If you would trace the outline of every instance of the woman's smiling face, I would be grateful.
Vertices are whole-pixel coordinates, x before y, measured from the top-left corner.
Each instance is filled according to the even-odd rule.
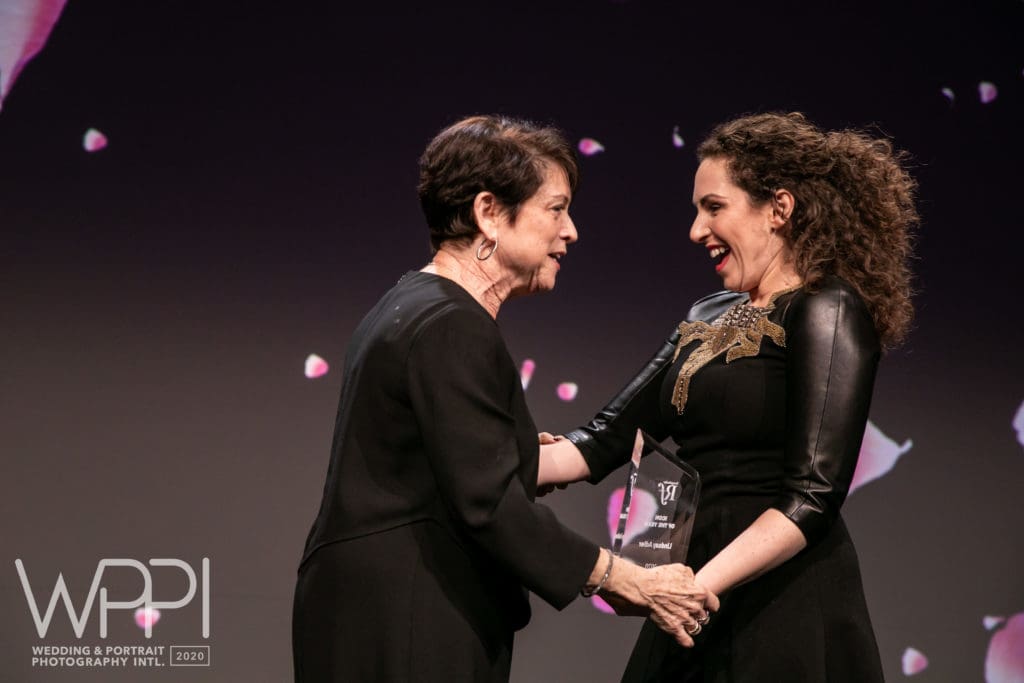
[[[689,232],[690,240],[707,248],[726,289],[737,292],[749,292],[753,301],[772,274],[783,264],[787,252],[785,242],[776,232],[779,226],[773,202],[769,201],[760,206],[754,205],[748,193],[733,183],[729,175],[728,160],[723,158],[705,158],[695,174],[693,200],[698,212]]]

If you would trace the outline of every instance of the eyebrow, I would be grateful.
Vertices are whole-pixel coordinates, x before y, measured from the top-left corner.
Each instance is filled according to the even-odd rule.
[[[549,195],[549,200],[559,200],[568,202],[570,201],[570,197],[564,194],[560,193]]]
[[[693,202],[695,206],[706,206],[710,202],[712,198],[722,200],[726,198],[718,194],[713,193],[709,193],[701,197],[697,202]]]

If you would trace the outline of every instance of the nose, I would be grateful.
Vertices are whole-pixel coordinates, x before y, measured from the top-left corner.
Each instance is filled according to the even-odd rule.
[[[707,226],[707,222],[699,215],[694,219],[689,232],[689,237],[691,241],[698,244],[707,239],[710,235],[710,230]]]
[[[563,230],[563,237],[568,245],[578,241],[578,231],[571,217],[566,214],[567,224]]]

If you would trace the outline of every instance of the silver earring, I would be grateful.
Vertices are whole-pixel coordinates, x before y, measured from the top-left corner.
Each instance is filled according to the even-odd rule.
[[[498,247],[498,241],[496,237],[493,241],[493,246],[485,255],[481,256],[481,251],[487,243],[487,239],[479,245],[476,251],[476,258],[481,261],[484,261],[490,258],[496,251]]]

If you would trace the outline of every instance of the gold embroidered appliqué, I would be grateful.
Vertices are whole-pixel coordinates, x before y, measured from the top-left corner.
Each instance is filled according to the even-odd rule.
[[[775,293],[766,307],[756,307],[746,303],[735,304],[710,324],[701,321],[681,323],[678,328],[681,335],[673,357],[674,362],[684,347],[695,340],[702,342],[682,364],[673,390],[672,401],[679,414],[683,413],[688,397],[689,384],[692,376],[714,358],[726,351],[726,364],[743,357],[754,357],[759,353],[762,340],[767,336],[780,348],[785,348],[785,330],[779,325],[768,320],[768,314],[774,310],[775,299],[791,289]]]

